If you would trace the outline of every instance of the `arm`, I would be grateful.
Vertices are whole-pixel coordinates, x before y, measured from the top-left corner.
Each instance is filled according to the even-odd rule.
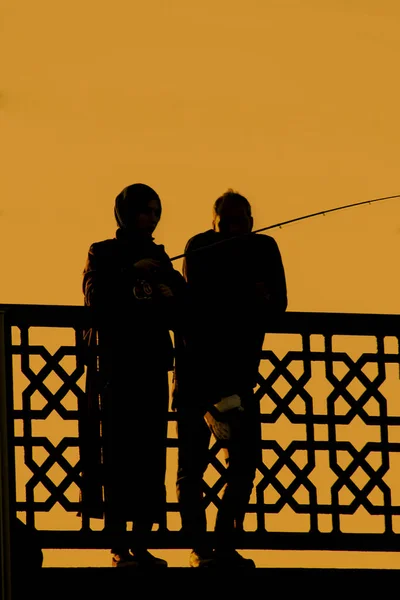
[[[210,289],[210,253],[207,249],[196,253],[196,250],[208,245],[209,240],[205,239],[203,234],[192,238],[186,244],[182,270],[184,278],[187,284],[187,288],[185,297],[186,315],[186,327],[190,330],[193,328],[202,328],[202,324],[206,318],[207,309],[204,300],[210,295],[206,292]]]
[[[124,268],[116,259],[113,247],[98,244],[94,244],[90,247],[83,274],[83,289],[85,305],[91,307],[100,313],[106,312],[110,315],[110,311],[117,313],[129,304],[132,294],[132,287],[135,276],[135,270],[133,266],[131,269]]]
[[[84,304],[93,308],[100,305],[102,303],[102,299],[105,294],[101,292],[105,289],[105,282],[99,272],[96,245],[94,244],[90,246],[83,273],[83,281],[82,286],[84,297]]]
[[[209,251],[205,250],[198,252],[195,251],[203,248],[211,243],[215,240],[205,238],[204,234],[201,234],[190,239],[187,243],[184,250],[185,256],[183,260],[183,268],[182,270],[184,279],[191,285],[196,284],[200,285],[208,279],[207,267],[207,263],[210,259]]]
[[[280,251],[276,242],[273,238],[269,238],[269,242],[268,247],[265,247],[261,260],[262,275],[257,284],[258,297],[262,303],[264,308],[271,312],[279,314],[285,312],[288,304],[286,278]]]
[[[183,276],[173,265],[167,253],[166,253],[163,245],[156,246],[156,255],[160,266],[149,278],[150,283],[152,283],[158,308],[163,317],[164,321],[170,330],[176,331],[182,327],[183,315],[185,304],[187,284]]]
[[[185,293],[186,287],[186,282],[182,274],[177,270],[173,268],[171,262],[171,267],[166,271],[165,278],[163,278],[163,282],[171,289],[173,296],[178,298]]]

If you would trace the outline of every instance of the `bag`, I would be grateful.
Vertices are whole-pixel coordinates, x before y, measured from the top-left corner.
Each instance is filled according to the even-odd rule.
[[[153,288],[151,284],[147,281],[142,279],[136,281],[133,287],[133,293],[134,297],[138,300],[151,300],[153,297]]]

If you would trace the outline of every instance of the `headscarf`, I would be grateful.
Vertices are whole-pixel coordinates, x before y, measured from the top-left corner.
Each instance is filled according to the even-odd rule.
[[[147,185],[142,183],[135,183],[124,188],[117,196],[115,200],[114,214],[118,225],[122,230],[129,230],[133,228],[136,216],[146,207],[149,201],[153,200],[157,200],[161,209],[161,201],[154,189]]]

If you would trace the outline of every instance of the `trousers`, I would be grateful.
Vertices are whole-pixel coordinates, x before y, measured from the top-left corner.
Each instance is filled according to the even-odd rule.
[[[224,483],[223,495],[219,502],[215,527],[215,548],[219,550],[227,550],[236,548],[242,530],[246,511],[252,491],[257,465],[261,458],[261,431],[259,403],[255,401],[251,390],[242,401],[245,410],[240,414],[230,439],[223,442],[223,447],[226,469],[223,477]],[[203,476],[207,468],[210,458],[209,448],[212,434],[204,419],[204,409],[187,404],[177,408],[178,464],[176,487],[182,523],[182,530],[191,538],[193,550],[200,552],[210,549],[206,539],[207,526]]]

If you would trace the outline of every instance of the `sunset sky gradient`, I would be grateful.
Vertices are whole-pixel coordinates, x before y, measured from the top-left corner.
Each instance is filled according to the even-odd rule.
[[[230,186],[246,196],[253,206],[255,229],[315,211],[382,196],[399,194],[400,100],[399,63],[400,2],[394,0],[205,0],[96,1],[92,0],[2,0],[0,42],[1,65],[0,102],[2,168],[0,201],[1,303],[82,305],[82,271],[90,243],[114,236],[113,199],[124,186],[141,181],[157,189],[163,204],[163,215],[155,236],[171,256],[181,253],[189,237],[211,226],[212,202]],[[287,277],[289,310],[379,313],[399,313],[400,285],[397,260],[400,237],[400,198],[313,219],[271,232],[280,246]],[[334,555],[279,553],[264,553],[257,564],[343,566],[349,558]],[[354,566],[400,565],[397,555],[353,556]]]

